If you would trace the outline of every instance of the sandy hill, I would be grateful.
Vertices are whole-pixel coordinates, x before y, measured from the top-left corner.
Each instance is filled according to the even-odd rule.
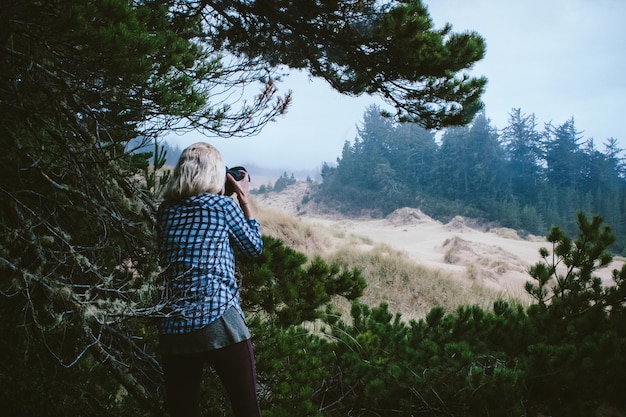
[[[442,270],[461,280],[481,284],[517,297],[525,297],[524,283],[531,279],[527,271],[530,266],[541,260],[539,253],[541,246],[550,249],[550,244],[542,238],[534,236],[523,238],[514,230],[498,227],[490,227],[462,217],[456,217],[447,223],[438,222],[415,208],[402,208],[381,219],[364,218],[360,217],[351,218],[327,212],[309,202],[305,204],[310,185],[306,182],[298,182],[279,193],[271,193],[255,196],[255,202],[259,208],[259,216],[263,227],[263,216],[267,216],[268,211],[281,213],[286,221],[294,218],[317,232],[326,231],[329,237],[326,243],[317,248],[309,248],[308,252],[333,250],[333,237],[359,236],[358,243],[384,244],[403,252],[418,264],[429,268]],[[623,259],[619,258],[610,267],[598,272],[608,285],[611,281],[611,270],[622,267]],[[277,230],[285,227],[274,224],[264,232],[281,238],[285,231]],[[307,253],[306,248],[294,248]]]

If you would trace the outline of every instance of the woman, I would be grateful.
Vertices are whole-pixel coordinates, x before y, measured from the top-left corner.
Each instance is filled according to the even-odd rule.
[[[174,171],[157,214],[159,251],[166,291],[166,315],[160,322],[160,347],[168,405],[172,416],[199,416],[199,391],[203,367],[207,363],[213,366],[226,388],[235,417],[261,416],[256,390],[256,369],[250,335],[240,306],[239,293],[235,277],[234,243],[246,256],[259,256],[263,247],[259,223],[253,218],[249,200],[249,175],[238,182],[228,173],[218,149],[209,144],[200,142],[190,146],[183,151]],[[238,203],[232,198],[222,194],[227,180],[232,184]]]

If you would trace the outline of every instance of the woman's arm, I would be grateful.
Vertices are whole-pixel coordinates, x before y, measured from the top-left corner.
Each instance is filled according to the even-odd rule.
[[[244,177],[241,181],[236,181],[233,176],[229,173],[227,173],[227,177],[233,186],[234,191],[237,196],[237,200],[246,218],[249,219],[254,217],[253,213],[252,208],[249,202],[249,189],[250,179],[249,174],[245,171],[239,171],[244,173]]]
[[[242,171],[245,175],[242,180],[237,181],[227,172],[228,180],[232,183],[241,211],[237,216],[236,212],[231,213],[233,217],[232,219],[231,234],[236,245],[248,256],[259,256],[263,248],[263,243],[259,223],[253,217],[252,205],[249,200],[249,176],[247,172]],[[243,211],[243,216],[240,215]]]

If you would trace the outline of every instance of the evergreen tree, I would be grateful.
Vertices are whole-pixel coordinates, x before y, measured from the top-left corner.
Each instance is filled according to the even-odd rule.
[[[392,119],[383,116],[378,106],[370,106],[365,111],[362,124],[358,129],[358,133],[353,145],[354,153],[358,158],[359,167],[353,167],[362,173],[358,180],[360,184],[364,188],[371,186],[373,182],[373,178],[370,170],[380,164],[386,164],[390,163],[391,156],[391,147],[395,140],[395,129]]]
[[[505,174],[504,153],[500,143],[500,139],[495,129],[490,125],[490,121],[482,111],[477,116],[472,123],[467,137],[468,145],[471,150],[470,157],[470,167],[469,176],[470,192],[473,198],[484,208],[489,201],[500,200],[509,196],[509,189]]]
[[[414,123],[394,123],[392,119],[383,116],[378,106],[371,106],[364,112],[364,118],[353,144],[346,142],[336,168],[326,166],[322,173],[323,179],[320,195],[328,201],[340,201],[344,208],[356,209],[379,209],[385,214],[399,207],[415,205],[417,193],[430,184],[437,147],[433,131],[429,131]]]
[[[549,124],[546,127],[546,140],[544,153],[546,165],[546,176],[549,184],[559,188],[568,187],[576,188],[582,183],[584,178],[583,161],[583,155],[580,144],[581,138],[581,134],[576,130],[573,117],[572,118],[556,128]]]
[[[522,114],[520,109],[513,109],[509,116],[509,122],[502,132],[502,139],[508,162],[508,175],[511,180],[511,190],[524,201],[530,201],[536,193],[536,188],[542,185],[542,134],[536,130],[535,114],[527,115]]]
[[[434,169],[438,145],[437,145],[434,132],[425,129],[413,123],[400,123],[395,128],[394,137],[390,143],[391,162],[397,175],[406,183],[409,190],[413,193],[424,192],[427,188],[431,186],[434,179]]]
[[[155,205],[142,175],[148,166],[147,155],[126,153],[126,144],[133,138],[143,136],[185,113],[201,115],[205,112],[202,85],[195,77],[217,74],[195,43],[193,25],[183,32],[179,26],[194,23],[180,18],[173,23],[166,9],[151,3],[134,6],[125,1],[90,3],[69,0],[52,2],[11,2],[2,8],[2,50],[0,90],[0,130],[4,152],[1,166],[0,221],[1,300],[10,337],[21,351],[42,360],[41,373],[75,365],[107,368],[98,375],[113,375],[129,394],[145,400],[153,392],[158,393],[159,374],[150,355],[133,342],[132,335],[145,336],[147,330],[129,317],[141,316],[156,270],[152,216]],[[76,393],[65,406],[69,409],[82,398],[96,395],[92,388],[76,384]],[[26,390],[16,394],[25,404],[23,393],[45,391],[49,385],[34,377]],[[23,363],[18,356],[11,357],[26,368],[33,364],[27,358]],[[156,406],[155,402],[145,401],[146,409]]]
[[[615,390],[624,390],[624,382],[620,375],[626,363],[623,358],[625,333],[619,333],[621,326],[615,327],[615,320],[623,319],[626,266],[613,272],[613,285],[603,285],[601,278],[595,275],[596,271],[609,265],[613,258],[609,250],[616,237],[599,215],[589,219],[583,212],[578,212],[577,219],[579,233],[577,239],[572,239],[558,227],[553,227],[547,237],[552,246],[551,252],[544,248],[539,252],[544,260],[531,267],[530,274],[535,281],[526,283],[526,290],[537,302],[529,308],[529,314],[538,333],[537,341],[529,347],[529,388],[533,401],[544,404],[558,415],[579,416],[590,415],[603,399],[614,401]]]
[[[296,183],[296,179],[294,174],[292,173],[290,177],[287,173],[288,172],[284,172],[276,181],[273,187],[273,191],[279,192],[283,190],[289,186],[294,184]]]
[[[623,153],[624,149],[618,147],[618,142],[616,138],[611,137],[604,143],[605,149],[604,153],[608,166],[607,180],[612,178],[614,182],[617,179],[624,179],[626,174],[626,164],[624,158],[619,154]]]
[[[467,143],[465,138],[469,129],[468,127],[457,127],[448,129],[444,132],[437,156],[437,179],[435,193],[445,198],[452,200],[456,200],[464,198],[469,192],[469,160],[466,156],[469,152]]]
[[[465,71],[484,56],[485,48],[483,39],[473,32],[453,33],[451,24],[435,30],[426,6],[420,0],[381,2],[366,0],[353,2],[327,2],[301,1],[297,2],[237,1],[225,3],[210,3],[214,10],[210,10],[212,29],[218,42],[232,52],[261,59],[271,65],[286,65],[292,68],[305,69],[312,75],[326,79],[337,91],[346,94],[377,93],[394,107],[400,120],[415,122],[429,128],[468,123],[482,106],[480,99],[487,79],[470,77]],[[200,7],[206,7],[207,3],[201,3]]]
[[[624,150],[618,147],[618,143],[616,139],[611,137],[604,143],[603,162],[599,175],[600,183],[608,190],[601,195],[597,195],[594,200],[598,208],[598,212],[601,213],[606,222],[611,225],[617,237],[615,248],[617,253],[623,253],[626,248],[626,207],[624,203],[626,199],[626,166],[624,156],[622,155]]]
[[[353,213],[360,209],[382,209],[387,202],[391,205],[397,204],[396,200],[402,195],[403,185],[391,165],[391,148],[394,138],[394,124],[392,119],[383,116],[378,106],[371,106],[366,109],[362,125],[358,129],[358,134],[353,144],[346,142],[343,148],[342,157],[338,159],[338,164],[332,170],[328,167],[322,174],[324,180],[321,195],[325,201],[335,201],[339,203],[343,210],[348,210]]]
[[[486,202],[496,198],[500,190],[506,189],[506,182],[501,183],[503,176],[503,154],[499,141],[499,137],[485,116],[481,113],[474,121],[470,127],[454,128],[448,130],[444,133],[439,151],[438,168],[439,183],[442,187],[441,193],[445,197],[452,199],[460,199],[484,207]]]

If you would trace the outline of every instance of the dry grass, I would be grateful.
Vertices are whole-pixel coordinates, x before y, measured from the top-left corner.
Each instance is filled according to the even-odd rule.
[[[367,282],[367,287],[360,301],[373,307],[383,302],[389,305],[390,312],[401,314],[403,319],[407,320],[423,318],[428,311],[437,305],[443,307],[449,312],[461,305],[479,305],[484,308],[489,309],[495,300],[511,297],[496,289],[490,288],[475,281],[462,280],[448,271],[429,268],[418,264],[403,252],[384,244],[373,243],[371,239],[349,233],[331,226],[308,223],[305,219],[296,217],[264,207],[255,204],[256,217],[261,223],[263,233],[280,239],[288,246],[305,254],[310,257],[318,255],[330,263],[335,263],[347,268],[359,268]],[[345,318],[349,315],[350,304],[344,300],[336,300],[336,307]]]
[[[420,319],[435,306],[440,306],[449,311],[456,309],[459,305],[476,304],[488,309],[497,298],[502,298],[504,294],[475,283],[468,284],[446,271],[428,268],[420,265],[408,258],[405,254],[386,245],[379,244],[366,248],[358,248],[348,245],[341,246],[325,259],[350,268],[359,268],[369,284],[360,300],[371,306],[375,306],[383,302],[388,304],[391,312],[400,313],[405,320]]]
[[[253,203],[253,205],[256,215],[255,217],[260,221],[262,233],[280,239],[289,247],[308,255],[321,254],[331,245],[332,238],[324,233],[320,233],[314,226],[306,223],[299,219],[280,212],[262,208]]]

